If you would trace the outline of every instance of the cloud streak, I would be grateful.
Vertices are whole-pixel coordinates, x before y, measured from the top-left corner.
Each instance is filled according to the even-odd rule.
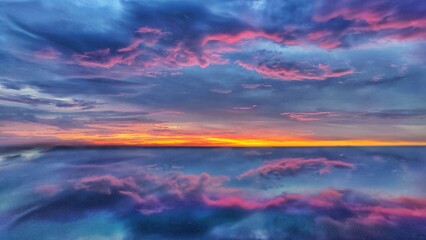
[[[331,172],[332,168],[352,169],[356,166],[353,164],[344,162],[336,160],[329,160],[324,158],[310,159],[294,159],[290,158],[290,159],[285,158],[285,159],[274,160],[266,163],[255,169],[249,170],[242,174],[238,176],[238,179],[252,178],[254,177],[267,178],[274,177],[279,178],[283,177],[296,175],[311,171],[318,171],[320,175],[327,174]]]

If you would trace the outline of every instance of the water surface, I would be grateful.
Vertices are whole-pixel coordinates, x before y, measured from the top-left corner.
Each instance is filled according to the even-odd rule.
[[[41,149],[1,149],[0,162],[0,239],[361,239],[426,239],[426,147],[343,148],[63,148]]]

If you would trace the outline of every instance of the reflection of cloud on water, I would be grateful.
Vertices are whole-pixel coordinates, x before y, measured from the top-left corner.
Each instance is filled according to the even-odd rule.
[[[320,236],[324,239],[352,239],[358,235],[368,239],[416,239],[426,234],[424,227],[426,220],[426,198],[421,193],[424,183],[413,184],[412,179],[421,179],[425,163],[420,160],[425,153],[419,148],[335,148],[286,149],[252,150],[259,152],[269,152],[265,155],[247,154],[250,149],[145,149],[72,149],[62,149],[21,151],[2,155],[9,159],[7,165],[0,169],[0,184],[5,187],[0,193],[0,197],[7,200],[0,204],[0,216],[4,219],[0,237],[7,239],[25,239],[33,235],[43,238],[57,238],[63,230],[68,232],[64,239],[116,237],[120,239],[150,238],[159,239],[177,238],[186,239],[226,239],[230,237],[237,239],[314,239]],[[413,176],[409,179],[393,174],[392,169],[402,169]],[[256,182],[260,180],[271,187],[263,189]],[[375,157],[386,161],[367,161]],[[368,175],[375,172],[374,181]],[[237,180],[238,176],[243,176],[244,181]],[[10,161],[16,158],[23,161]],[[292,187],[285,188],[283,183]],[[271,179],[270,175],[279,177]],[[62,231],[55,229],[62,227]]]

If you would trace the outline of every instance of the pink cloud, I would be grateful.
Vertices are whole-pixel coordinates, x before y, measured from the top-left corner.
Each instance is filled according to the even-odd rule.
[[[35,190],[36,192],[47,196],[52,196],[56,194],[61,191],[61,189],[58,185],[54,184],[44,184],[36,187]]]
[[[223,184],[230,179],[224,176],[212,176],[206,173],[191,175],[176,173],[164,176],[152,174],[141,175],[134,178],[129,177],[119,178],[109,175],[85,177],[75,182],[74,188],[83,191],[92,191],[103,194],[107,197],[114,194],[118,194],[129,199],[140,214],[147,215],[156,214],[188,204],[202,204],[208,207],[217,208],[234,208],[251,211],[273,208],[284,213],[293,212],[309,212],[320,218],[327,218],[331,215],[343,211],[347,217],[339,222],[344,224],[349,223],[366,224],[395,224],[404,219],[426,219],[426,199],[424,198],[406,196],[386,198],[375,197],[350,190],[325,189],[315,193],[299,193],[293,194],[285,193],[269,198],[263,198],[253,195],[243,195],[240,190],[227,187]],[[313,159],[281,159],[269,162],[256,169],[248,171],[239,177],[251,176],[255,174],[278,175],[293,174],[303,169],[307,170],[316,169],[328,171],[332,168],[354,168],[353,164],[321,158]],[[57,186],[46,186],[38,188],[43,192],[49,193]]]
[[[289,200],[294,200],[294,196],[293,198],[292,195],[285,195],[274,198],[269,200],[263,201],[254,201],[235,196],[226,197],[215,199],[211,199],[204,195],[202,198],[204,204],[214,207],[229,208],[231,207],[235,208],[239,208],[247,210],[264,209],[264,208],[273,207],[279,206],[285,204]]]
[[[204,68],[212,64],[225,64],[230,61],[222,57],[223,53],[234,51],[235,47],[211,45],[205,47],[201,47],[198,51],[188,48],[183,41],[177,42],[176,46],[165,47],[163,52],[158,52],[157,45],[158,41],[170,33],[163,32],[162,30],[148,27],[143,27],[136,31],[132,42],[127,46],[114,51],[108,48],[82,53],[76,53],[72,55],[73,63],[85,67],[92,67],[109,69],[118,66],[127,65],[133,67],[127,68],[127,72],[132,72],[138,74],[145,74],[139,69],[154,69],[150,73],[158,69],[158,71],[182,69],[182,67],[199,66]],[[136,59],[143,54],[144,59]],[[143,45],[143,53],[140,47]]]
[[[164,32],[160,29],[153,28],[147,27],[142,27],[135,32],[140,34],[139,35],[135,37],[129,46],[119,49],[118,52],[124,52],[131,51],[136,49],[142,44],[151,47],[155,45],[160,38],[168,34],[168,33]]]
[[[333,49],[339,46],[341,43],[340,41],[331,39],[329,39],[319,42],[319,47],[323,48],[324,49]],[[350,73],[352,73],[351,71]],[[349,72],[348,73],[349,75]]]
[[[61,54],[61,53],[57,51],[52,48],[47,48],[37,51],[35,51],[33,52],[35,56],[36,57],[41,59],[54,60],[59,58]]]
[[[331,208],[335,206],[336,202],[340,201],[343,196],[343,193],[337,190],[333,189],[325,189],[316,194],[305,199],[305,200],[310,206],[322,208]]]
[[[371,206],[367,206],[365,207],[359,207],[355,209],[356,211],[361,212],[367,212],[370,218],[370,216],[397,217],[405,217],[422,218],[426,218],[426,208],[418,209],[412,209],[401,207],[393,207]]]
[[[125,52],[132,51],[136,49],[143,43],[145,43],[145,40],[143,39],[134,39],[130,45],[126,47],[122,48],[119,49],[118,52]]]
[[[283,40],[281,37],[275,34],[272,34],[261,31],[256,31],[246,30],[248,31],[243,31],[236,34],[229,34],[225,33],[209,35],[205,36],[202,40],[202,45],[206,44],[210,41],[214,41],[223,42],[229,44],[234,44],[247,39],[262,38],[270,40],[276,42],[282,42]]]
[[[338,6],[351,1],[344,1],[340,4],[336,4],[337,7],[333,8],[327,13],[320,13],[314,16],[314,20],[322,22],[325,22],[329,20],[340,16],[348,20],[360,21],[364,21],[368,23],[368,26],[356,26],[352,29],[366,30],[370,31],[373,30],[375,31],[393,29],[401,29],[413,27],[422,28],[426,25],[426,18],[419,18],[415,16],[402,16],[403,14],[391,8],[393,6],[384,7],[384,5],[380,5],[379,0],[377,3],[369,1],[359,1],[358,5],[346,6]]]
[[[379,38],[392,38],[398,40],[426,39],[426,18],[417,11],[408,12],[404,1],[395,1],[393,5],[381,0],[374,1],[362,0],[344,0],[337,3],[329,1],[324,1],[324,3],[314,16],[313,19],[318,22],[326,22],[337,17],[341,17],[347,20],[353,21],[353,24],[343,32],[338,34],[369,32],[376,32],[380,33]],[[331,38],[327,41],[325,35],[319,36],[317,32],[307,36],[309,40],[319,40],[320,44],[329,44],[329,48],[337,47],[340,43],[339,39],[333,40]]]
[[[166,178],[163,184],[168,189],[168,193],[181,199],[196,199],[201,197],[202,193],[207,192],[211,190],[222,186],[223,182],[230,180],[228,177],[221,176],[217,176],[213,177],[206,173],[203,173],[199,175],[178,175]]]
[[[165,69],[178,69],[182,67],[195,66],[206,67],[211,64],[224,64],[228,62],[228,60],[222,58],[220,52],[226,51],[230,49],[208,49],[202,53],[197,53],[185,47],[183,42],[180,42],[175,46],[164,49],[164,54],[160,54],[156,51],[154,46],[161,37],[164,37],[165,33],[160,30],[145,27],[138,30],[137,33],[142,34],[142,36],[136,36],[128,46],[121,48],[116,51],[112,51],[108,48],[84,53],[77,53],[73,55],[73,62],[81,66],[88,67],[106,68],[109,69],[119,65],[133,65],[135,72],[141,72],[136,69],[156,68],[164,70]],[[137,60],[137,57],[143,53],[146,59],[142,60]],[[144,45],[144,52],[139,49],[140,45]]]
[[[237,208],[251,211],[269,208],[279,208],[282,212],[291,211],[299,211],[316,212],[319,218],[328,217],[328,214],[343,211],[351,213],[346,219],[339,221],[343,224],[357,223],[365,225],[378,224],[393,224],[404,219],[426,219],[426,207],[423,203],[424,199],[410,197],[410,205],[403,201],[399,202],[388,198],[371,198],[361,193],[352,191],[331,189],[326,189],[314,194],[282,194],[269,199],[259,200],[252,200],[238,196],[209,197],[205,195],[201,198],[204,204],[211,207],[226,208]],[[421,206],[417,205],[420,201]]]
[[[74,188],[78,190],[94,191],[99,193],[110,194],[115,190],[133,189],[137,189],[138,187],[134,179],[130,177],[121,179],[115,177],[111,175],[105,175],[103,176],[95,176],[87,177],[80,179],[74,184]]]
[[[197,53],[185,47],[181,41],[177,46],[166,49],[167,55],[163,56],[158,56],[154,57],[153,61],[162,63],[166,66],[173,68],[180,67],[199,66],[203,68],[207,67],[211,64],[226,64],[229,60],[222,58],[221,53],[214,50],[204,51]]]
[[[111,195],[117,194],[129,198],[141,214],[145,215],[158,213],[177,206],[183,202],[200,202],[204,193],[212,196],[219,195],[223,196],[230,194],[235,194],[236,190],[231,188],[224,187],[222,184],[230,179],[224,176],[211,176],[207,173],[203,173],[199,175],[188,175],[177,173],[163,176],[152,174],[141,175],[136,178],[131,177],[119,178],[111,175],[95,176],[86,177],[78,180],[74,183],[74,189],[78,190],[96,192],[100,194]]]
[[[160,29],[149,27],[143,27],[139,28],[136,32],[141,33],[152,33],[158,35],[163,35],[166,33],[164,32]]]
[[[261,62],[255,63],[247,63],[237,59],[236,63],[245,69],[257,72],[265,77],[274,79],[291,81],[292,80],[324,80],[328,78],[332,78],[341,77],[353,73],[353,70],[349,69],[337,70],[330,70],[329,67],[320,66],[299,66],[292,64],[282,63],[278,62],[274,63]]]
[[[147,202],[146,199],[142,198],[138,193],[130,191],[119,191],[120,194],[130,197],[135,203],[139,205],[141,204],[145,204]]]
[[[249,170],[242,174],[237,177],[241,180],[241,179],[257,177],[281,177],[293,175],[310,171],[319,171],[320,174],[325,174],[330,173],[332,168],[353,168],[356,166],[354,164],[336,160],[330,160],[323,158],[306,159],[298,158],[285,158],[267,162],[262,165],[258,168]]]
[[[341,44],[340,40],[335,35],[335,33],[330,30],[318,30],[320,31],[309,32],[306,38],[306,41],[318,44],[318,46],[324,49],[333,49],[337,47]]]
[[[77,53],[73,55],[74,62],[82,66],[88,67],[111,68],[119,64],[124,64],[131,65],[134,61],[141,53],[140,51],[136,51],[125,54],[117,55],[111,54],[110,49],[106,48],[108,49],[104,49],[88,52],[81,54],[77,54]]]
[[[405,31],[390,33],[383,38],[387,39],[400,41],[411,40],[422,40],[426,39],[426,29],[422,31],[418,31],[418,30],[414,28],[406,31]]]
[[[413,209],[426,208],[426,197],[411,197],[403,196],[401,197],[390,199],[390,201],[396,203],[396,204],[400,204],[406,207],[409,207]]]
[[[159,45],[159,41],[171,34],[155,28],[143,27],[136,31],[131,42],[128,45],[116,50],[107,48],[88,52],[73,54],[70,63],[92,68],[111,69],[110,73],[117,75],[138,75],[155,76],[163,74],[179,74],[179,72],[167,72],[174,70],[179,70],[185,67],[197,66],[204,68],[210,65],[221,65],[229,63],[229,59],[224,56],[224,54],[237,51],[236,43],[246,39],[263,38],[278,42],[283,42],[283,39],[277,35],[258,31],[245,31],[233,34],[218,34],[208,35],[199,41],[200,46],[194,47],[195,46],[188,47],[185,41],[178,41],[172,46],[165,47]],[[353,73],[351,69],[337,70],[331,70],[328,68],[321,68],[317,66],[297,66],[282,64],[278,62],[274,64],[244,62],[240,60],[235,63],[249,70],[254,71],[266,77],[283,80],[323,80],[329,78],[340,77]],[[311,40],[327,35],[329,33],[319,33],[311,34]],[[326,44],[326,40],[322,40],[322,44]],[[246,88],[255,88],[255,86],[248,86]],[[323,46],[326,47],[333,48],[333,46]],[[160,47],[163,51],[157,51]]]

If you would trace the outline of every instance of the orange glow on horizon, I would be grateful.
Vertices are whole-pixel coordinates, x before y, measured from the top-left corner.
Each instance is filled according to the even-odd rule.
[[[146,134],[115,134],[108,136],[87,136],[83,135],[77,136],[68,136],[62,140],[84,141],[90,145],[101,145],[136,146],[191,146],[208,147],[212,146],[223,147],[309,147],[322,146],[326,147],[339,146],[426,146],[426,142],[405,141],[391,140],[384,141],[384,140],[353,139],[347,140],[330,140],[286,138],[285,137],[279,138],[266,137],[262,138],[234,137],[234,138],[223,136],[154,136]]]
[[[161,146],[168,147],[166,146],[199,147],[322,147],[345,146],[426,146],[426,142],[398,141],[387,141],[365,140],[316,140],[294,141],[273,141],[257,139],[241,139],[237,140],[233,139],[228,139],[208,138],[210,139],[198,141],[178,140],[177,139],[171,140],[160,140],[145,142],[144,141],[136,142],[108,141],[95,141],[91,143],[94,145],[100,145],[135,146]],[[215,139],[212,141],[208,140]]]
[[[73,129],[65,131],[49,126],[37,124],[16,124],[10,123],[14,130],[4,131],[4,133],[12,135],[26,139],[29,136],[35,136],[47,139],[55,139],[52,141],[44,141],[47,142],[62,145],[87,145],[106,146],[110,145],[123,146],[158,146],[165,147],[170,146],[193,147],[309,147],[322,146],[326,147],[341,146],[426,146],[426,141],[405,141],[394,139],[323,139],[313,136],[292,135],[284,132],[274,132],[270,129],[258,129],[254,132],[242,131],[230,133],[222,129],[204,129],[191,126],[177,126],[179,125],[157,127],[146,125],[105,126],[99,125],[84,129]],[[133,131],[129,132],[130,127]]]

